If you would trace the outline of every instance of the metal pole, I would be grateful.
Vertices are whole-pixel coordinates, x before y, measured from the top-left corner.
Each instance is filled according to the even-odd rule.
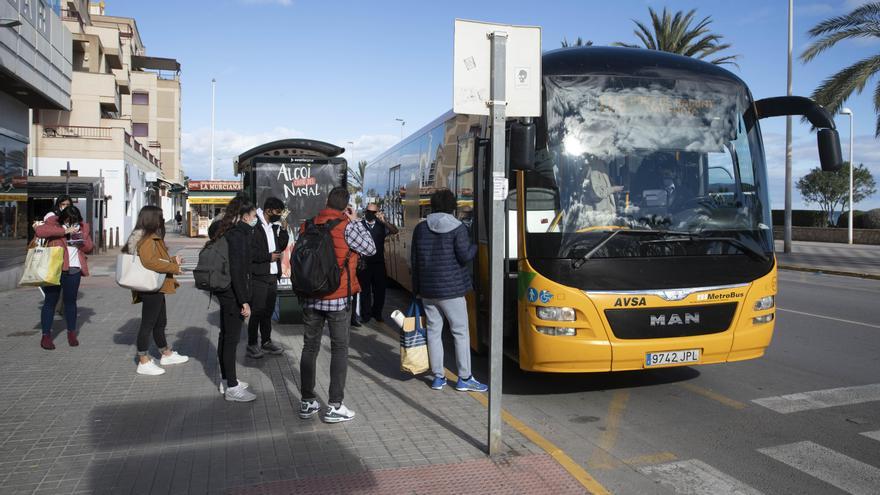
[[[786,143],[785,166],[785,200],[784,223],[784,253],[790,253],[792,241],[792,116],[786,116]],[[792,96],[792,57],[793,35],[793,0],[789,0],[788,27],[788,46],[787,69],[787,95]]]
[[[503,189],[507,184],[505,160],[506,106],[505,82],[506,70],[506,50],[507,32],[496,31],[490,34],[491,47],[490,119],[492,127],[492,176],[493,180],[491,240],[489,269],[491,302],[490,311],[491,318],[490,341],[488,446],[490,455],[501,453],[501,441],[502,425],[501,421],[503,337],[504,264],[506,253],[505,231],[506,223],[504,208],[506,197],[498,197],[499,186]]]
[[[214,155],[215,121],[215,88],[216,80],[212,77],[212,85],[211,128],[211,144],[210,169],[210,175],[212,181],[215,177],[214,170]]]
[[[66,168],[65,189],[65,195],[69,195],[69,191],[70,171],[71,171],[70,167],[70,163],[68,160],[66,163]]]
[[[853,185],[854,155],[854,115],[851,110],[849,114],[850,120],[850,139],[849,160],[850,164],[849,171],[849,207],[848,230],[848,244],[853,244],[853,216],[854,212],[853,197]]]

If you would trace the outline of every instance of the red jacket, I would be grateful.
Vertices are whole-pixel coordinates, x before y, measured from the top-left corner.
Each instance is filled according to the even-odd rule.
[[[47,240],[47,246],[52,247],[65,247],[62,270],[65,271],[69,270],[69,257],[66,250],[67,246],[64,227],[60,224],[58,216],[50,216],[43,224],[36,227],[35,232],[36,236]],[[89,275],[86,254],[92,252],[94,245],[90,235],[90,225],[86,222],[81,222],[80,227],[84,242],[79,247],[78,255],[83,277]]]
[[[337,262],[341,269],[341,279],[339,288],[334,292],[320,299],[331,300],[343,298],[360,292],[360,287],[357,276],[358,254],[350,249],[345,239],[344,232],[350,221],[343,211],[326,208],[321,210],[314,220],[317,225],[323,224],[333,220],[342,220],[331,230]],[[344,266],[345,259],[350,252],[347,271]],[[347,290],[349,277],[351,281],[351,291]],[[301,234],[304,230],[304,223],[299,230]]]

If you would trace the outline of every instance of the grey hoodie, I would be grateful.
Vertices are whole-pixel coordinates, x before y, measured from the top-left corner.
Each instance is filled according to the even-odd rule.
[[[438,212],[429,214],[426,219],[428,227],[431,231],[440,234],[451,232],[461,225],[463,224],[451,214]]]

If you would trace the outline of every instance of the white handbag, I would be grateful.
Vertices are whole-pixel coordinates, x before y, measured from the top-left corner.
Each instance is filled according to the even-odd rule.
[[[139,256],[130,254],[118,254],[116,264],[116,282],[122,287],[141,292],[156,292],[161,288],[166,278],[166,274],[153,271],[146,268],[142,265]]]

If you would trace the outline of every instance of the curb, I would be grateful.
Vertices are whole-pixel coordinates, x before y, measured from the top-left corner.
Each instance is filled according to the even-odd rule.
[[[855,272],[851,272],[810,267],[790,265],[778,265],[778,269],[824,274],[841,276],[845,276],[865,279],[880,280],[880,275],[876,274],[872,274]]]

